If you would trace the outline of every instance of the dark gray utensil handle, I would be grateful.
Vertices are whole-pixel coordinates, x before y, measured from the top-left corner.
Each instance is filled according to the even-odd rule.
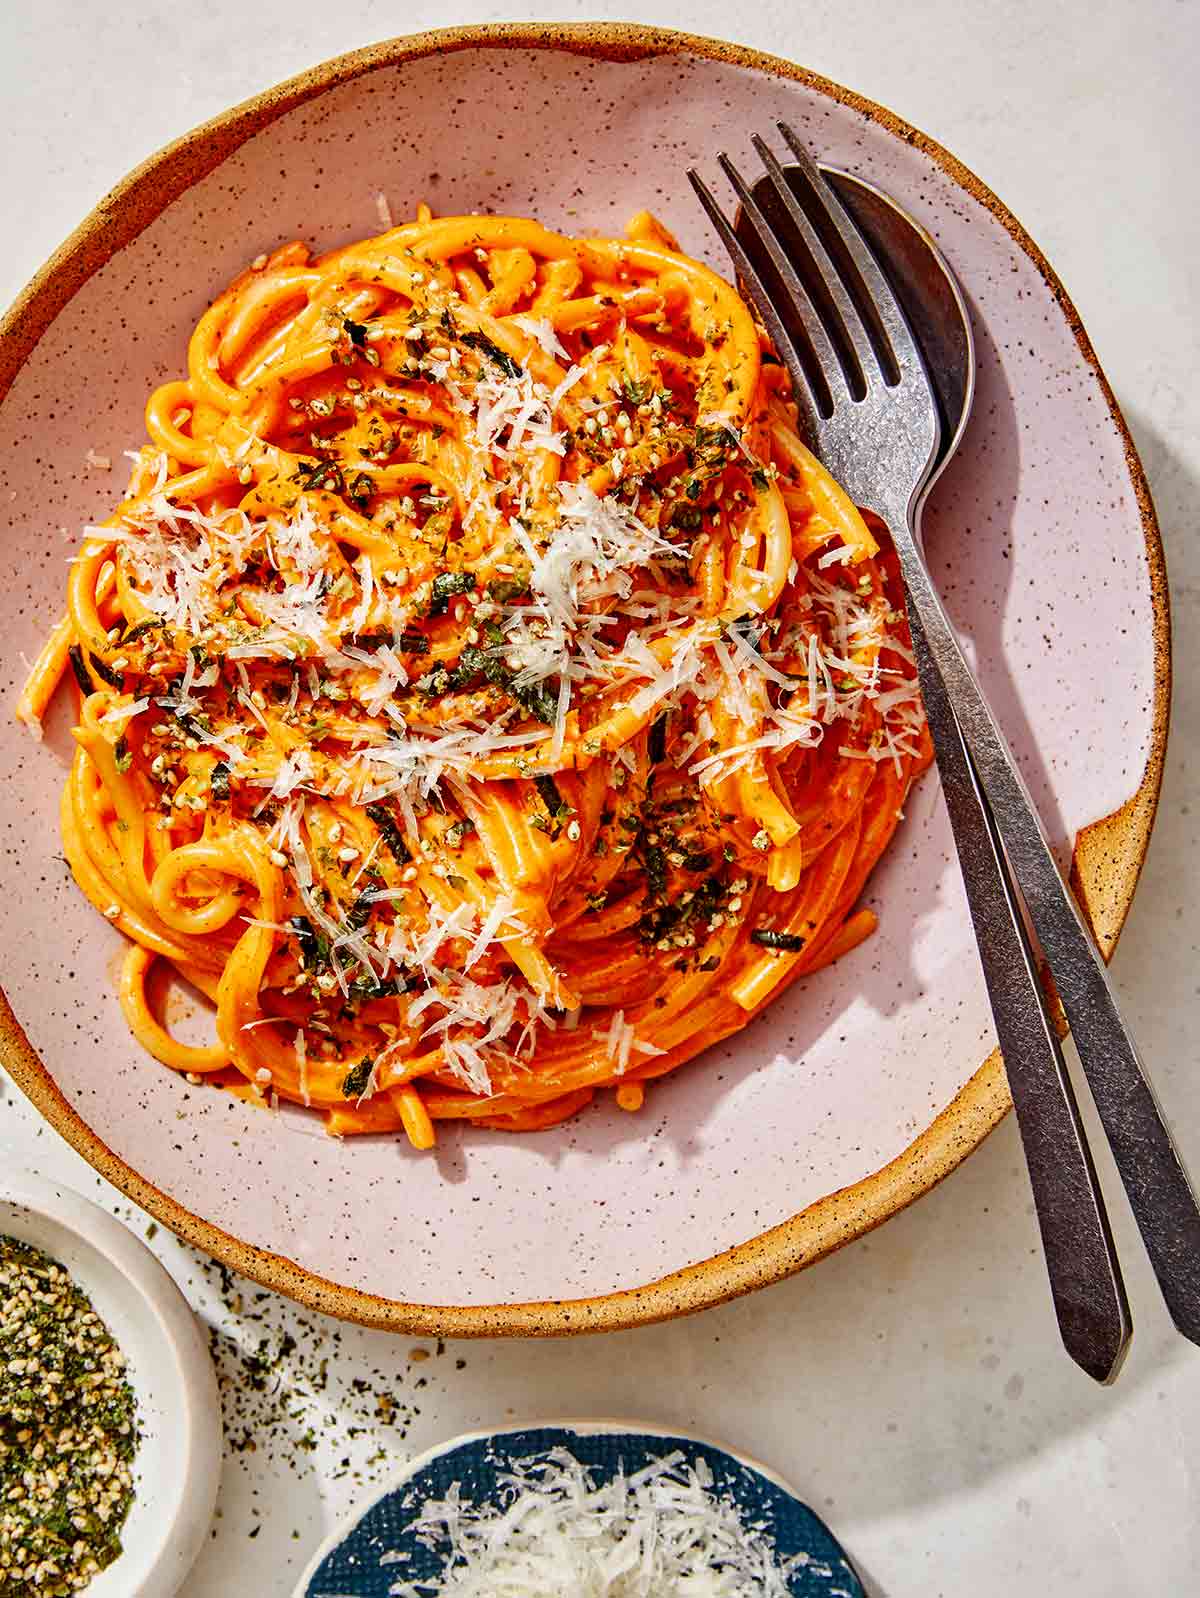
[[[916,616],[957,719],[1025,905],[1057,987],[1101,1121],[1163,1296],[1178,1330],[1200,1344],[1200,1208],[1120,1012],[1104,962],[1056,865],[1033,801],[967,663],[933,585],[908,522],[908,508],[887,516],[901,564],[911,614]]]
[[[1107,1217],[1059,1040],[1051,1019],[1019,907],[1008,880],[998,834],[972,770],[966,746],[915,608],[910,621],[924,702],[1001,1049],[1020,1128],[1055,1309],[1065,1347],[1078,1364],[1099,1382],[1111,1382],[1119,1368],[1131,1336],[1131,1318]]]

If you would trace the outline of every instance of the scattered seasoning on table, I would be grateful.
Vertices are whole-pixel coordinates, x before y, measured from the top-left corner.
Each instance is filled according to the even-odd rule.
[[[341,1481],[361,1492],[387,1480],[404,1460],[409,1428],[420,1419],[424,1391],[444,1380],[434,1362],[452,1364],[440,1339],[422,1350],[428,1360],[412,1360],[413,1350],[306,1310],[235,1275],[217,1261],[194,1257],[204,1284],[191,1277],[188,1286],[203,1304],[224,1412],[226,1449],[232,1465],[252,1476],[265,1467],[258,1455],[284,1466],[293,1476],[317,1475],[325,1488]],[[387,1352],[378,1363],[363,1358],[368,1346]]]
[[[132,1461],[138,1442],[135,1398],[125,1374],[125,1359],[106,1326],[70,1273],[38,1249],[10,1237],[0,1235],[0,1598],[34,1595],[55,1598],[79,1591],[121,1552],[120,1532],[133,1499]]]
[[[97,1197],[120,1219],[152,1240],[151,1246],[178,1279],[206,1327],[219,1381],[228,1469],[211,1533],[215,1540],[235,1536],[255,1540],[256,1572],[291,1567],[306,1557],[314,1528],[299,1529],[282,1519],[271,1483],[309,1478],[336,1512],[349,1511],[362,1496],[389,1481],[414,1446],[410,1433],[424,1428],[426,1403],[436,1412],[468,1361],[441,1340],[427,1339],[428,1361],[412,1362],[408,1343],[388,1335],[337,1322],[264,1289],[176,1239],[128,1205],[114,1202],[97,1176]],[[0,1598],[17,1598],[13,1591],[0,1585]],[[40,1598],[44,1589],[33,1588],[27,1598]]]

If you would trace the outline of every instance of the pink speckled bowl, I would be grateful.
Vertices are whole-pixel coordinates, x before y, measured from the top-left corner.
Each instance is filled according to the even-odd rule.
[[[61,605],[70,532],[104,512],[121,478],[86,469],[87,451],[116,458],[139,439],[146,391],[183,367],[186,335],[214,292],[255,253],[297,234],[324,247],[377,230],[379,190],[400,218],[424,197],[439,209],[528,212],[566,230],[615,230],[644,203],[661,213],[691,251],[724,266],[682,174],[689,162],[711,171],[718,146],[753,165],[747,135],[786,116],[822,155],[894,192],[938,237],[973,301],[981,367],[974,421],[926,522],[937,577],[1065,859],[1073,848],[1077,884],[1103,946],[1111,949],[1129,905],[1153,819],[1165,737],[1170,668],[1164,574],[1152,508],[1131,442],[1074,311],[1046,262],[1006,209],[945,151],[880,108],[786,63],[725,44],[631,26],[509,26],[425,34],[345,56],[231,111],[153,158],[107,198],[32,283],[0,329],[0,506],[9,513],[0,674],[9,696]],[[979,1142],[1009,1106],[936,781],[924,780],[868,897],[883,913],[880,934],[829,971],[791,989],[759,1022],[655,1089],[640,1117],[600,1108],[549,1134],[447,1133],[433,1159],[393,1141],[332,1142],[300,1114],[271,1117],[212,1090],[194,1089],[144,1056],[127,1035],[111,986],[118,939],[75,890],[59,854],[57,803],[69,738],[61,710],[40,747],[10,728],[0,739],[5,804],[0,899],[6,905],[0,1044],[7,1067],[56,1127],[104,1174],[177,1232],[267,1284],[338,1315],[425,1334],[549,1333],[620,1326],[695,1309],[790,1273],[883,1220],[931,1186]]]

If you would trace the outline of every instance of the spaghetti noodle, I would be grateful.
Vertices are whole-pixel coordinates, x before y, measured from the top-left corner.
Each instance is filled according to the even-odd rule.
[[[61,803],[64,849],[81,890],[130,940],[119,996],[133,1034],[165,1065],[263,1099],[313,1106],[336,1134],[397,1131],[427,1149],[440,1119],[527,1131],[561,1122],[607,1085],[625,1110],[641,1106],[647,1083],[748,1022],[788,983],[854,947],[876,922],[856,901],[929,754],[894,562],[856,508],[800,442],[783,372],[739,295],[641,213],[623,239],[567,238],[526,219],[431,216],[423,206],[414,222],[315,259],[297,242],[258,259],[204,313],[189,344],[187,376],[154,392],[126,496],[71,563],[68,608],[31,672],[17,714],[35,728],[62,676],[78,688],[77,750]],[[171,1037],[151,1001],[153,967],[168,964],[214,1001],[216,1040],[199,1048]]]

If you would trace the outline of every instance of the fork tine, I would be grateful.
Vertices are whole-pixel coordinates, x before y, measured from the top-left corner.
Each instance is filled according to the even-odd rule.
[[[823,393],[815,392],[811,374],[803,366],[793,340],[764,284],[757,268],[706,185],[694,169],[688,168],[688,179],[733,262],[736,271],[791,379],[793,396],[810,437],[815,439],[823,411],[832,411],[832,399],[827,390]]]
[[[761,137],[754,135],[751,142],[764,165],[774,198],[782,212],[775,227],[793,247],[790,252],[796,260],[810,259],[817,275],[820,297],[826,300],[825,309],[857,369],[849,374],[860,398],[874,377],[884,375],[868,330],[836,266],[829,256],[822,240],[792,193],[785,174],[773,152]]]
[[[805,180],[810,202],[838,236],[858,275],[862,292],[875,308],[879,321],[879,330],[899,373],[907,375],[924,371],[923,363],[905,317],[868,244],[821,173],[809,152],[791,127],[782,121],[777,126]]]
[[[781,285],[805,339],[826,391],[817,399],[817,408],[829,415],[835,405],[849,401],[852,397],[843,364],[829,335],[827,326],[755,198],[727,155],[722,151],[717,157],[718,164],[738,195],[742,217],[755,243],[769,261],[775,276]]]

